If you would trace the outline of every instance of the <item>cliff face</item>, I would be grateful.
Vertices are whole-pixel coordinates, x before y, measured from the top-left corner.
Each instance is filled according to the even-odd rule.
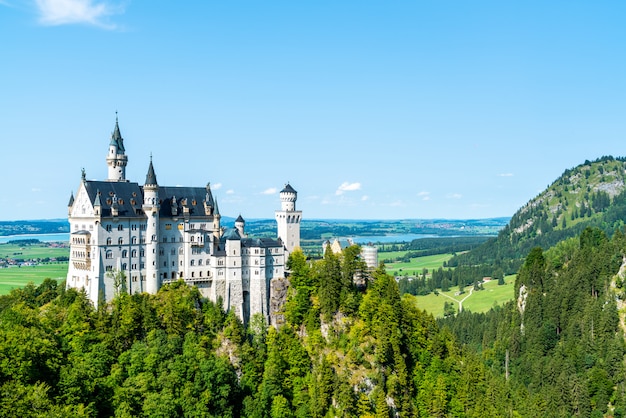
[[[270,324],[276,327],[284,324],[285,320],[284,313],[284,307],[287,300],[287,294],[289,286],[289,280],[285,278],[276,278],[271,281],[270,286],[270,298],[269,302],[270,308]]]

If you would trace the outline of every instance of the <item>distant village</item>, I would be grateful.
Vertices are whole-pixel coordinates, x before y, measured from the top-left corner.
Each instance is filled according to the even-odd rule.
[[[0,268],[35,266],[42,263],[68,262],[70,256],[44,257],[31,257],[25,258],[23,250],[26,250],[28,246],[36,245],[50,248],[51,249],[69,249],[69,242],[42,242],[36,239],[26,239],[24,240],[16,240],[10,241],[5,244],[0,244]]]

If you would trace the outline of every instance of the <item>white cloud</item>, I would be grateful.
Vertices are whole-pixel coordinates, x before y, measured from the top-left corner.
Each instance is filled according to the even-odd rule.
[[[212,190],[217,190],[221,188],[222,187],[222,183],[214,183],[216,184],[211,184],[210,186]]]
[[[513,177],[513,173],[501,173],[497,175],[500,177]]]
[[[235,191],[232,189],[230,189],[226,191],[226,194],[231,195],[235,194]]]
[[[365,195],[363,196],[362,196],[361,200],[364,201],[365,201],[369,200],[369,196]]]
[[[262,192],[261,193],[261,194],[268,195],[272,195],[277,193],[277,188],[273,187],[267,189]]]
[[[106,22],[106,18],[114,14],[118,14],[123,11],[121,6],[117,6],[106,2],[94,2],[94,0],[36,0],[35,3],[38,9],[40,23],[53,26],[68,24],[86,24],[95,26],[106,29],[115,29],[116,25]]]
[[[335,194],[338,195],[342,195],[344,192],[349,191],[356,191],[361,189],[361,184],[358,182],[351,183],[345,182],[340,185]]]
[[[458,193],[450,193],[446,195],[446,198],[451,199],[461,199],[462,197],[462,195]]]
[[[417,196],[421,198],[421,200],[426,201],[430,200],[430,192],[426,191],[422,191],[417,194]]]

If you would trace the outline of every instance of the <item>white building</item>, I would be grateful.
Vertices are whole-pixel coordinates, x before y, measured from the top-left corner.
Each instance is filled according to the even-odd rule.
[[[213,301],[223,300],[224,309],[233,309],[244,322],[253,314],[260,313],[270,320],[272,314],[270,307],[271,281],[285,277],[285,265],[289,252],[300,245],[300,223],[302,212],[295,210],[297,193],[288,183],[280,194],[281,210],[276,212],[278,235],[277,239],[247,237],[244,230],[245,222],[241,216],[236,219],[235,228],[226,230],[221,227],[219,208],[208,183],[206,187],[166,187],[158,184],[155,170],[151,158],[148,168],[145,183],[141,185],[126,179],[125,170],[128,161],[117,119],[107,155],[108,177],[105,181],[87,181],[84,170],[76,195],[72,194],[68,207],[70,230],[70,260],[66,284],[68,288],[83,288],[96,306],[99,301],[109,301],[120,291],[156,293],[163,284],[182,279],[187,283],[198,287],[202,295]]]

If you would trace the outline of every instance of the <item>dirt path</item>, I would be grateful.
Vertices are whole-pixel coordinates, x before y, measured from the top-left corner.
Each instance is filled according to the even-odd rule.
[[[465,300],[469,298],[472,294],[474,289],[473,286],[470,289],[469,294],[461,300],[459,301],[456,299],[450,296],[443,293],[440,293],[440,295],[444,296],[452,300],[459,305],[459,312],[462,312],[462,305]]]

